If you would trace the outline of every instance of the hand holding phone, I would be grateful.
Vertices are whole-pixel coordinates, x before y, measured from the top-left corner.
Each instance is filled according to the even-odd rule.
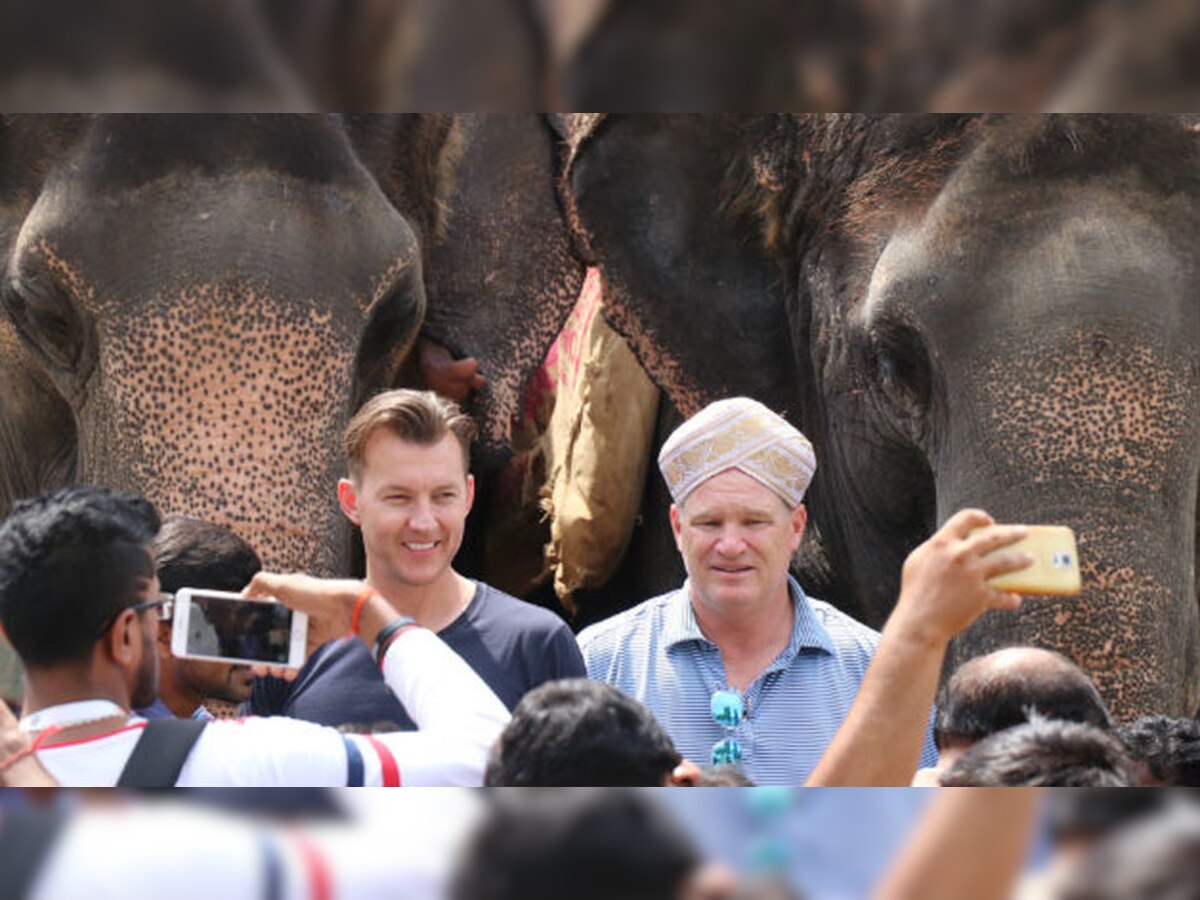
[[[1000,590],[1020,594],[1051,596],[1075,596],[1081,592],[1081,580],[1075,536],[1070,528],[1063,526],[1032,526],[1027,526],[1028,536],[1020,541],[995,552],[1026,552],[1034,556],[1034,563],[1027,568],[990,579],[989,584]]]
[[[184,588],[175,595],[172,634],[172,653],[177,657],[250,665],[283,666],[298,669],[305,661],[308,624],[306,615],[268,599],[249,597],[233,593]]]

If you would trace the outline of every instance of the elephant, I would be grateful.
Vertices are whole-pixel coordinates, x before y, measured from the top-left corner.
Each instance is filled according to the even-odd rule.
[[[879,627],[895,598],[905,555],[957,509],[977,505],[1001,521],[1070,524],[1078,535],[1085,590],[1079,598],[1027,598],[1018,612],[992,612],[955,642],[946,669],[993,648],[1025,642],[1063,651],[1091,673],[1117,718],[1194,714],[1200,701],[1195,541],[1200,435],[1200,262],[1194,238],[1200,226],[1200,140],[1189,121],[1172,116],[609,116],[576,123],[562,189],[579,250],[611,286],[608,317],[684,415],[721,396],[749,393],[787,415],[812,438],[820,463],[807,501],[812,525],[796,565],[804,585]]]
[[[405,384],[439,389],[463,401],[481,422],[480,459],[497,469],[511,453],[509,431],[524,387],[571,309],[583,276],[555,195],[559,137],[538,116],[9,116],[0,118],[0,241],[5,265],[0,314],[0,516],[15,499],[79,479],[143,492],[160,507],[229,525],[253,543],[269,567],[335,574],[359,570],[351,533],[332,499],[342,469],[341,432],[352,409],[379,389]]]

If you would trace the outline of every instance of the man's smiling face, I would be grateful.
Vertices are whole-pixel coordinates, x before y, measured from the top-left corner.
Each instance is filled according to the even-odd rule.
[[[791,511],[778,495],[753,478],[736,469],[728,469],[702,483],[686,499],[683,505],[671,507],[672,527],[690,579],[692,602],[714,609],[752,608],[767,602],[786,590],[788,566],[802,539],[807,514],[802,504]]]
[[[461,447],[451,433],[434,445],[421,445],[409,442],[383,428],[369,439],[364,450],[361,476],[353,485],[353,503],[342,503],[348,517],[362,529],[369,577],[376,586],[384,589],[389,584],[411,587],[429,585],[448,573],[462,541],[465,521],[473,500],[474,480],[465,470]]]

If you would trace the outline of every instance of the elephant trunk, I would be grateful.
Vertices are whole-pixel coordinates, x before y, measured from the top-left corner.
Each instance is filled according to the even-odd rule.
[[[1078,598],[1028,598],[1016,613],[993,613],[957,640],[950,664],[1012,643],[1031,643],[1062,651],[1093,676],[1116,718],[1125,721],[1145,714],[1192,715],[1200,704],[1196,579],[1197,460],[1200,456],[1195,359],[1169,346],[1169,338],[1124,336],[1119,345],[1095,329],[1076,327],[1050,345],[1011,340],[971,356],[972,369],[957,385],[950,419],[962,424],[943,439],[938,458],[938,520],[967,505],[983,508],[1001,522],[1071,525],[1077,535],[1084,589]]]
[[[336,505],[336,482],[343,469],[341,442],[349,400],[357,325],[314,307],[274,300],[246,285],[200,286],[158,309],[128,314],[120,306],[111,311],[108,351],[101,359],[94,393],[81,413],[81,473],[84,480],[142,492],[164,513],[181,512],[229,526],[256,547],[267,568],[333,574],[345,571],[346,527]]]

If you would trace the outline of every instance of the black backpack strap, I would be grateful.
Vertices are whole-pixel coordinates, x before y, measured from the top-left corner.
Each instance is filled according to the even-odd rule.
[[[192,719],[161,718],[149,721],[126,764],[116,787],[148,788],[174,787],[181,770],[193,747],[208,722]]]
[[[20,809],[5,812],[0,829],[0,894],[0,900],[25,900],[28,896],[43,862],[68,819],[67,811],[57,808],[44,809]]]

